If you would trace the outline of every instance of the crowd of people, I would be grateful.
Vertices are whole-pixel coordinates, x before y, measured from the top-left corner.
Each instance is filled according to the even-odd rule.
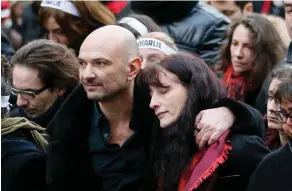
[[[5,191],[40,191],[73,190],[77,189],[107,191],[219,191],[223,190],[238,191],[276,190],[291,191],[289,179],[292,174],[292,45],[292,1],[222,1],[210,0],[188,1],[96,1],[43,0],[39,1],[1,1],[1,189]]]

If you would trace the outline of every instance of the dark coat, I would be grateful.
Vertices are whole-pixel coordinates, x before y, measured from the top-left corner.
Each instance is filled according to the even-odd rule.
[[[245,191],[248,185],[249,178],[255,170],[258,165],[266,155],[270,153],[270,151],[265,145],[262,139],[257,136],[249,136],[245,135],[233,134],[231,137],[231,141],[230,145],[232,146],[232,150],[228,156],[228,160],[219,167],[218,170],[217,179],[212,190],[215,191],[235,191],[233,190],[240,191]],[[201,190],[200,188],[197,190]]]
[[[58,113],[51,122],[48,127],[50,137],[48,151],[48,172],[47,177],[49,189],[53,191],[60,190],[73,190],[78,187],[80,187],[84,190],[99,189],[98,185],[100,180],[100,178],[95,175],[92,168],[92,158],[90,154],[88,140],[90,130],[92,111],[93,113],[94,102],[87,99],[87,96],[81,84],[72,93],[63,104]],[[145,144],[146,152],[150,145],[150,139],[154,118],[154,114],[149,107],[149,97],[145,96],[147,93],[135,86],[134,95],[134,111],[138,113],[142,126],[141,128],[144,134]],[[234,109],[242,113],[238,116],[237,123],[244,123],[251,129],[241,129],[242,132],[251,132],[251,134],[261,135],[261,119],[255,116],[260,116],[260,114],[252,109],[248,106],[234,101],[229,103],[226,98],[225,102],[217,103],[217,106],[228,106],[232,111]],[[149,188],[154,181],[150,181],[148,176],[148,181],[138,185],[133,184],[132,186],[118,189],[119,191],[124,190],[152,190]]]
[[[1,190],[4,191],[42,191],[46,190],[46,156],[45,152],[36,145],[28,129],[22,128],[7,134],[1,136],[1,175]]]
[[[284,191],[291,191],[292,163],[292,154],[291,139],[290,144],[288,143],[281,148],[267,155],[257,168],[250,179],[249,185],[247,191],[277,191],[275,190]]]
[[[134,1],[130,3],[134,12],[141,13],[149,16],[161,27],[162,31],[170,35],[174,40],[179,50],[190,52],[198,55],[205,60],[208,65],[212,66],[220,62],[220,50],[223,43],[225,43],[225,34],[230,22],[228,18],[211,6],[203,2],[194,1],[186,2],[187,1],[165,2],[161,1],[157,2],[146,2]]]
[[[1,54],[5,55],[10,60],[13,55],[14,55],[15,51],[6,32],[3,30],[1,30]]]
[[[89,138],[90,128],[92,121],[91,117],[93,113],[94,101],[88,100],[82,85],[80,85],[71,94],[60,109],[58,113],[51,122],[48,127],[50,137],[48,151],[48,172],[47,177],[49,189],[53,191],[62,190],[73,190],[77,188],[81,188],[84,190],[100,190],[100,184],[101,178],[94,174],[92,166],[92,158],[89,149],[88,136]],[[133,94],[135,98],[133,112],[139,113],[139,120],[141,120],[141,130],[144,135],[145,141],[145,150],[148,146],[149,142],[148,138],[150,133],[149,129],[152,125],[152,120],[154,116],[149,107],[147,101],[143,101],[143,93],[136,86]],[[148,191],[152,183],[149,177],[143,177],[148,180],[140,179],[142,185],[132,181],[129,185],[125,185],[116,190],[122,191],[131,190],[143,190]]]

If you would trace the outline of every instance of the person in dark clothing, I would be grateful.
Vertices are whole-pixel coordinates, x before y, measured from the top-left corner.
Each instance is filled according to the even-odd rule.
[[[283,8],[283,1],[278,1],[264,0],[262,1],[253,1],[254,12],[261,13],[261,14],[274,15],[279,16],[283,18],[285,17],[285,12]]]
[[[41,1],[34,1],[26,6],[25,6],[23,11],[22,18],[23,23],[22,26],[22,46],[32,41],[37,39],[44,38],[44,30],[42,27],[38,17],[39,8],[40,8]]]
[[[235,133],[226,132],[213,144],[200,150],[193,139],[193,128],[195,124],[192,119],[202,110],[212,107],[212,103],[225,97],[226,93],[221,83],[215,75],[202,60],[189,54],[180,54],[170,55],[160,62],[146,67],[142,71],[138,81],[148,86],[151,96],[150,108],[154,110],[156,117],[159,119],[160,125],[155,126],[152,144],[153,166],[156,180],[158,183],[157,190],[165,190],[169,191],[196,190],[240,190],[244,191],[247,186],[250,176],[264,156],[269,153],[262,140],[256,136],[239,135]],[[228,177],[223,179],[220,177]],[[231,177],[235,175],[238,177]]]
[[[43,39],[44,40],[37,40],[29,43],[18,50],[11,60],[11,64],[13,65],[12,76],[12,92],[17,98],[16,103],[17,107],[8,114],[12,117],[24,117],[44,127],[46,127],[58,110],[67,96],[78,83],[78,60],[73,52],[63,45]]]
[[[48,149],[48,172],[47,177],[49,190],[69,190],[80,186],[84,189],[107,190],[121,191],[126,190],[145,190],[149,191],[154,189],[150,160],[149,150],[151,141],[151,128],[154,122],[154,114],[149,107],[149,95],[145,89],[136,85],[135,78],[140,70],[141,62],[135,37],[129,30],[114,25],[102,27],[91,33],[85,40],[81,46],[79,54],[80,70],[80,78],[81,84],[69,96],[48,127],[50,138]],[[254,131],[263,127],[262,120],[253,116],[260,116],[257,112],[249,107],[231,100],[216,104],[219,109],[225,106],[233,112],[224,118],[225,126],[220,128],[220,135],[228,129],[232,115],[236,116],[235,124],[241,123],[250,124],[248,128],[240,129],[248,133],[254,134]],[[223,112],[218,112],[212,118],[222,118]],[[209,114],[201,116],[201,122],[207,116],[211,120]]]
[[[266,114],[267,102],[268,98],[268,94],[267,94],[269,86],[271,82],[271,79],[268,77],[265,81],[259,94],[256,100],[256,108],[264,115]],[[292,2],[287,0],[288,1],[285,0],[284,3],[285,13],[285,17],[286,27],[288,31],[289,36],[292,38],[292,10],[291,12],[292,6]],[[291,42],[288,49],[285,60],[279,63],[277,67],[283,65],[283,64],[287,64],[291,65],[292,63],[292,42]]]
[[[13,48],[9,38],[6,33],[5,31],[1,30],[1,55],[4,55],[10,60],[12,56],[13,56],[15,52],[14,48]]]
[[[157,1],[152,2],[132,1],[128,4],[134,12],[147,15],[149,16],[161,27],[162,31],[168,34],[174,39],[178,49],[196,54],[203,58],[208,65],[212,67],[216,64],[220,63],[220,49],[224,42],[225,35],[229,22],[228,18],[211,6],[201,1],[173,1],[169,2]]]
[[[226,16],[232,21],[234,21],[238,20],[245,15],[253,12],[253,5],[252,1],[233,0],[225,1],[221,1],[211,0],[213,1],[208,1],[209,4],[218,10]]]
[[[1,173],[1,190],[6,191],[16,191],[20,190],[29,191],[46,190],[46,159],[45,148],[47,144],[45,129],[31,122],[24,118],[11,118],[6,115],[9,110],[9,96],[11,92],[11,87],[9,83],[9,70],[10,68],[6,59],[1,55],[1,166],[2,164]]]
[[[277,90],[275,94],[275,99],[279,106],[279,110],[276,115],[279,121],[283,122],[283,128],[284,132],[288,135],[289,139],[288,143],[281,148],[273,152],[266,156],[264,160],[260,163],[256,170],[251,177],[249,185],[247,191],[256,191],[260,190],[271,191],[277,190],[286,191],[292,190],[291,189],[292,163],[291,164],[292,156],[292,117],[291,113],[292,107],[292,82],[291,78],[283,82],[279,85]]]

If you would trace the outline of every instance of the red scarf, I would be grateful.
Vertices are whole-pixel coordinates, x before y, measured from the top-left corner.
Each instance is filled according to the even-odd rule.
[[[229,135],[229,130],[228,130],[214,143],[210,146],[209,147],[198,152],[194,155],[191,162],[186,168],[183,172],[181,176],[178,188],[178,191],[191,191],[196,189],[200,186],[202,182],[212,175],[213,175],[215,171],[219,165],[224,163],[227,160],[229,151],[231,150],[231,146],[227,144],[226,144],[228,133]]]
[[[231,63],[224,74],[223,83],[223,84],[227,89],[227,96],[230,98],[232,98],[239,101],[245,101],[246,96],[248,92],[252,91],[254,89],[252,85],[251,79],[249,79],[245,76],[239,73],[234,72],[232,64]]]

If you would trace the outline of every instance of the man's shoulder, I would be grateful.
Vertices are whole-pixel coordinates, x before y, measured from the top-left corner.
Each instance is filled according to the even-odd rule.
[[[275,165],[277,166],[273,166],[277,168],[279,167],[276,165],[280,164],[289,159],[291,160],[292,158],[292,152],[289,147],[289,144],[287,144],[272,152],[266,156],[260,165],[263,167],[267,166],[268,165]]]
[[[71,129],[71,127],[77,127],[82,125],[83,126],[89,124],[91,116],[93,112],[93,110],[94,102],[88,99],[85,91],[82,85],[80,84],[70,93],[56,114],[50,122],[47,128],[50,135],[53,139],[57,139],[64,135],[67,130]]]

